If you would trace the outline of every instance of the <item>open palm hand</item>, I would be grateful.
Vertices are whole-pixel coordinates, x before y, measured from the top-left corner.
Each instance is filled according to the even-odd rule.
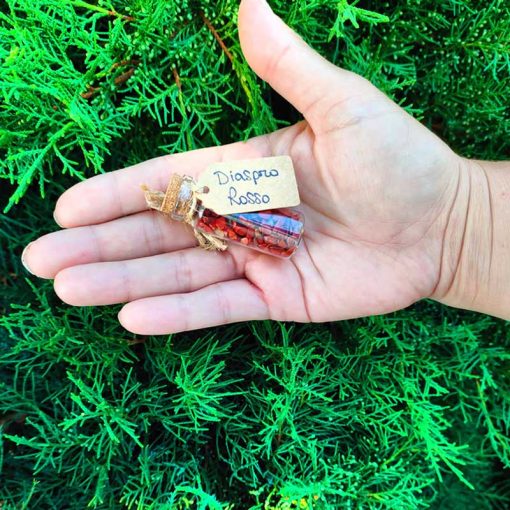
[[[71,305],[102,305],[126,302],[118,318],[127,329],[140,334],[161,334],[253,319],[308,321],[335,320],[396,310],[434,293],[441,275],[444,234],[455,198],[462,161],[442,142],[363,78],[338,68],[321,58],[276,17],[262,0],[242,0],[239,17],[241,41],[246,58],[255,71],[302,112],[306,120],[291,127],[246,142],[157,158],[122,170],[89,179],[65,192],[57,203],[55,217],[64,230],[47,235],[30,244],[24,254],[24,262],[36,276],[55,279],[56,293]],[[280,155],[289,154],[294,162],[306,222],[303,243],[291,260],[282,260],[234,245],[225,252],[211,253],[198,248],[190,229],[146,208],[140,183],[164,191],[171,173],[197,175],[214,161]]]

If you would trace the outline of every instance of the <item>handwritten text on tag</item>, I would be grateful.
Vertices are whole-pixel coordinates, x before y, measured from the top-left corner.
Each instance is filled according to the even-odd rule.
[[[205,207],[221,215],[297,206],[300,202],[296,180],[291,158],[287,156],[278,156],[248,160],[230,161],[212,164],[198,177],[197,188],[208,189],[208,193],[199,193],[199,197]]]

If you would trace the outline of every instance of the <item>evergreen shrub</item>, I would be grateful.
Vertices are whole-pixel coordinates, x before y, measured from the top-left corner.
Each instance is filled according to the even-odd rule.
[[[387,316],[325,324],[251,323],[164,337],[142,337],[130,335],[116,323],[117,307],[68,307],[55,296],[51,283],[32,278],[20,265],[21,249],[33,238],[56,229],[51,213],[60,192],[79,180],[165,154],[243,139],[298,121],[300,115],[255,76],[243,59],[236,28],[237,0],[0,0],[0,229],[0,509],[10,509],[380,509],[501,509],[510,507],[510,462],[510,330],[506,322],[425,302]],[[364,75],[465,156],[489,159],[510,159],[510,6],[507,0],[270,0],[272,6],[303,38],[331,61]]]

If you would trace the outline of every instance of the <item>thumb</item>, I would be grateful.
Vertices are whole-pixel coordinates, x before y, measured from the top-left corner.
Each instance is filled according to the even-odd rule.
[[[334,105],[341,102],[364,81],[359,76],[339,68],[330,63],[310,47],[277,16],[273,12],[265,0],[242,0],[239,10],[239,33],[242,50],[249,64],[257,74],[298,109],[312,125],[321,122]]]

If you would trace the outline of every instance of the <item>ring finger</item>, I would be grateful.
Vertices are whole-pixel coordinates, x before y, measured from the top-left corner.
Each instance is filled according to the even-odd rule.
[[[106,305],[133,301],[141,298],[169,294],[191,292],[214,283],[241,278],[243,262],[239,257],[243,257],[244,249],[237,257],[231,252],[206,252],[200,248],[191,248],[160,255],[124,261],[96,263],[74,266],[63,270],[57,274],[54,284],[56,292],[63,301],[71,305],[78,306]]]
[[[29,244],[23,255],[23,262],[32,273],[43,278],[54,278],[57,273],[70,266],[104,262],[119,261],[150,256],[194,246],[196,242],[190,228],[185,225],[173,222],[162,215],[149,211],[144,212],[100,224],[73,228],[50,233]]]

